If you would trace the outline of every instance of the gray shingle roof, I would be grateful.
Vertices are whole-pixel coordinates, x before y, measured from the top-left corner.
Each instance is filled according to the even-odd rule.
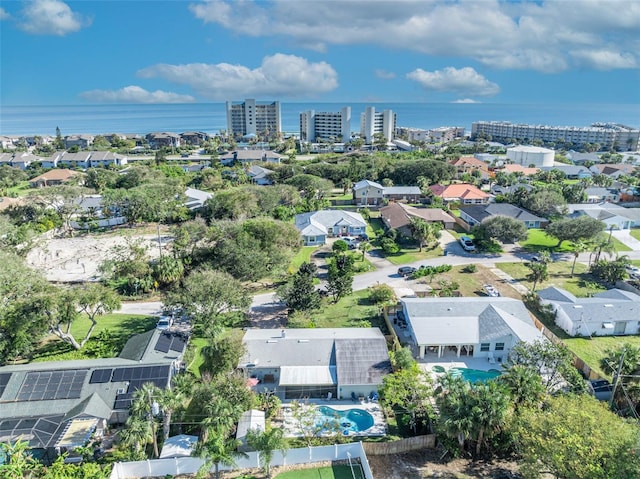
[[[479,222],[492,216],[505,216],[525,222],[537,221],[542,222],[548,221],[545,218],[539,217],[517,206],[507,203],[491,203],[488,205],[462,206],[460,209]]]

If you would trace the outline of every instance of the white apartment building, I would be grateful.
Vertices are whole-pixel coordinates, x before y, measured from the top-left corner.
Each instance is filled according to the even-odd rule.
[[[240,136],[254,135],[269,138],[280,134],[282,130],[281,125],[281,118],[280,103],[276,101],[271,103],[262,102],[258,103],[255,99],[245,99],[244,102],[235,103],[228,101],[226,102],[227,124],[227,129],[230,134]]]
[[[360,128],[361,136],[365,139],[366,143],[370,144],[373,142],[375,134],[380,133],[389,141],[393,140],[396,127],[396,114],[391,110],[385,110],[382,112],[376,112],[374,107],[366,107],[364,112],[361,115]]]
[[[396,136],[406,136],[408,141],[416,141],[432,143],[441,143],[453,141],[457,138],[462,138],[465,134],[465,127],[440,127],[433,129],[422,129],[406,127],[398,127],[396,130]]]
[[[351,107],[344,107],[338,112],[317,112],[313,110],[309,110],[300,114],[300,140],[304,142],[314,142],[322,140],[345,141],[349,141],[351,133]]]
[[[570,142],[579,147],[587,143],[598,143],[602,149],[617,149],[631,151],[637,151],[640,138],[640,130],[618,124],[604,123],[595,123],[588,127],[563,127],[543,125],[515,124],[508,122],[488,121],[473,122],[471,134],[473,139],[480,134],[490,135],[495,140],[516,139],[532,141],[537,140],[552,142],[562,141]]]

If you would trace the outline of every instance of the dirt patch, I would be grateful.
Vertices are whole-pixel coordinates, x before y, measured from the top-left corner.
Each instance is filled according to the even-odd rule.
[[[508,461],[473,461],[466,459],[440,460],[440,452],[435,450],[425,450],[385,456],[369,456],[368,460],[375,479],[413,479],[426,478],[465,479],[513,479],[522,477],[517,474],[517,463]]]
[[[111,256],[113,247],[124,247],[129,242],[141,239],[150,259],[159,257],[158,234],[142,233],[135,230],[119,230],[113,233],[49,239],[43,237],[37,246],[28,253],[26,260],[27,264],[33,268],[43,272],[47,280],[57,282],[75,282],[94,281],[98,279],[100,274],[98,268],[103,261]],[[161,235],[160,239],[164,249],[171,238]]]

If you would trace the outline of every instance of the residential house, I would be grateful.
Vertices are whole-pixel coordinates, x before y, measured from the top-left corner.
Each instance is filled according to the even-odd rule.
[[[59,164],[64,165],[68,167],[75,168],[85,169],[89,168],[91,164],[90,161],[93,152],[85,151],[79,151],[75,153],[71,153],[67,151],[64,151],[60,159],[58,160]]]
[[[245,352],[238,365],[246,376],[257,380],[256,390],[266,390],[274,392],[280,399],[287,400],[309,398],[325,398],[346,399],[358,396],[367,397],[378,390],[385,375],[391,373],[391,366],[385,337],[378,328],[326,328],[306,329],[302,328],[277,331],[266,329],[250,329],[245,332],[243,343]]]
[[[353,198],[354,202],[358,205],[372,205],[374,206],[383,204],[388,201],[401,201],[413,203],[418,203],[422,194],[419,186],[398,186],[384,187],[378,183],[368,180],[361,180],[352,186]]]
[[[14,155],[14,153],[1,153],[0,151],[0,167],[3,166],[12,166],[12,162]]]
[[[530,176],[534,175],[540,171],[540,169],[536,167],[526,167],[522,165],[518,164],[506,164],[500,169],[506,173],[518,173],[524,176]]]
[[[64,137],[64,147],[67,149],[76,146],[81,149],[85,149],[89,147],[93,143],[94,137],[90,135],[70,135]]]
[[[157,132],[153,133],[146,134],[146,139],[151,149],[159,149],[163,147],[169,147],[167,148],[178,147],[181,145],[181,140],[180,136],[174,133],[162,132]]]
[[[247,169],[247,174],[253,183],[264,186],[273,184],[273,181],[271,180],[271,176],[275,171],[256,165],[252,165]]]
[[[385,201],[394,202],[399,202],[418,203],[422,195],[420,187],[416,186],[391,186],[389,187],[384,187],[383,192],[383,197]]]
[[[29,185],[33,188],[62,185],[81,173],[67,169],[53,169],[29,180]]]
[[[601,221],[606,224],[607,229],[615,229],[624,230],[629,229],[634,226],[640,226],[640,208],[625,208],[615,204],[609,203],[588,203],[584,204],[567,204],[568,213],[568,217],[573,218],[586,215]]]
[[[569,150],[566,155],[567,158],[577,165],[583,165],[588,162],[595,163],[600,163],[601,161],[598,152],[578,152],[574,150]]]
[[[429,187],[434,197],[440,197],[446,203],[457,202],[463,204],[488,204],[492,199],[492,195],[485,192],[473,185],[465,183],[458,183],[445,186],[437,184]]]
[[[541,332],[535,327],[533,320],[523,302],[515,299],[503,297],[468,297],[446,298],[404,298],[400,300],[400,305],[406,319],[409,339],[417,349],[418,358],[423,359],[453,360],[458,357],[463,356],[478,358],[486,358],[490,361],[502,361],[506,359],[511,349],[521,342],[532,342],[543,338]]]
[[[91,153],[90,160],[90,167],[107,167],[111,165],[120,166],[125,166],[128,162],[127,156],[122,155],[108,151],[95,151]]]
[[[462,157],[450,161],[450,164],[456,168],[458,178],[464,174],[473,174],[474,171],[478,171],[480,174],[479,178],[486,180],[492,175],[489,169],[488,164],[481,160],[474,157]]]
[[[0,367],[0,443],[10,443],[20,440],[28,441],[30,448],[44,450],[47,462],[53,461],[58,454],[85,445],[93,434],[99,436],[104,433],[108,424],[123,424],[128,416],[134,392],[150,381],[160,388],[169,388],[171,377],[180,370],[182,358],[188,339],[185,335],[155,330],[133,336],[127,342],[118,357],[110,358],[33,363]]]
[[[187,145],[199,146],[210,138],[210,137],[207,133],[203,132],[197,132],[194,131],[190,132],[185,132],[180,134],[181,142]]]
[[[411,236],[410,226],[412,218],[418,218],[430,223],[434,222],[438,222],[446,229],[453,229],[456,220],[450,215],[441,209],[435,208],[418,208],[401,203],[392,203],[380,209],[380,216],[387,229],[395,229],[405,236]]]
[[[507,195],[512,194],[519,190],[519,189],[523,189],[527,191],[531,191],[534,187],[528,183],[515,183],[517,184],[505,186],[496,184],[491,186],[490,191],[492,195]]]
[[[16,147],[15,142],[15,138],[6,136],[0,136],[0,149],[13,149]]]
[[[540,168],[542,171],[546,171],[557,170],[565,173],[567,179],[580,179],[591,178],[592,173],[587,167],[576,165],[556,164],[553,166],[544,166]]]
[[[47,158],[43,158],[40,163],[42,168],[49,169],[58,168],[60,162],[65,152],[63,151],[53,152],[53,154]]]
[[[542,303],[550,306],[555,314],[555,324],[571,336],[587,336],[635,335],[640,334],[640,295],[618,289],[613,289],[598,293],[588,298],[578,298],[571,293],[561,288],[555,287],[550,287],[537,292]]]
[[[600,164],[594,165],[590,167],[590,171],[595,174],[600,174],[608,176],[612,178],[616,179],[621,176],[626,175],[630,175],[635,169],[635,165],[628,163],[621,163],[617,164]]]
[[[187,188],[185,192],[186,199],[185,206],[190,210],[194,211],[203,208],[207,200],[213,197],[213,194],[208,192],[192,188]]]
[[[11,162],[11,166],[18,168],[24,171],[31,165],[39,162],[43,159],[30,153],[23,152],[19,152],[14,155]]]
[[[229,166],[238,162],[242,164],[257,163],[263,162],[275,164],[279,164],[284,157],[284,156],[270,150],[252,150],[249,149],[245,150],[235,150],[219,158],[222,165]]]
[[[617,203],[620,199],[620,192],[617,188],[594,187],[589,187],[584,190],[586,197],[585,203],[597,203],[610,202]]]
[[[317,211],[299,214],[295,216],[295,226],[300,232],[305,246],[312,246],[325,244],[328,237],[341,236],[357,236],[366,233],[366,228],[367,224],[363,217],[358,213],[341,210],[321,210]]]
[[[70,222],[70,226],[75,229],[84,230],[95,228],[106,228],[115,226],[125,224],[127,220],[120,208],[112,207],[105,207],[103,204],[103,199],[102,195],[85,195],[76,199],[77,211],[73,218]]]
[[[506,216],[523,222],[528,229],[533,228],[542,228],[548,226],[548,219],[537,216],[522,208],[508,203],[491,203],[487,205],[481,205],[463,206],[459,209],[460,213],[460,218],[466,222],[471,227],[476,225],[488,218],[496,216]]]
[[[357,205],[378,205],[383,204],[384,193],[384,188],[381,184],[368,180],[360,180],[352,186],[353,199]]]

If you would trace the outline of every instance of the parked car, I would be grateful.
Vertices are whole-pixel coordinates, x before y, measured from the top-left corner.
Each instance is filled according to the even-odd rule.
[[[403,266],[398,269],[398,273],[399,275],[404,277],[408,276],[412,274],[416,271],[416,268],[408,266]]]
[[[500,296],[500,292],[493,286],[489,284],[485,284],[484,283],[483,288],[486,294],[491,297],[498,297]]]
[[[632,265],[629,265],[624,268],[629,276],[634,279],[640,279],[640,268],[637,267]]]
[[[172,318],[167,316],[160,318],[156,326],[156,329],[162,330],[166,330],[170,328],[172,326],[173,322]]]
[[[361,241],[369,241],[369,239],[368,235],[363,233],[358,236],[357,239]]]
[[[609,401],[612,393],[613,387],[608,380],[602,379],[598,380],[589,380],[587,383],[589,391],[595,398],[601,401]]]
[[[470,252],[475,251],[476,249],[475,245],[470,237],[466,236],[462,235],[464,236],[460,236],[459,241],[461,245],[465,251]]]

